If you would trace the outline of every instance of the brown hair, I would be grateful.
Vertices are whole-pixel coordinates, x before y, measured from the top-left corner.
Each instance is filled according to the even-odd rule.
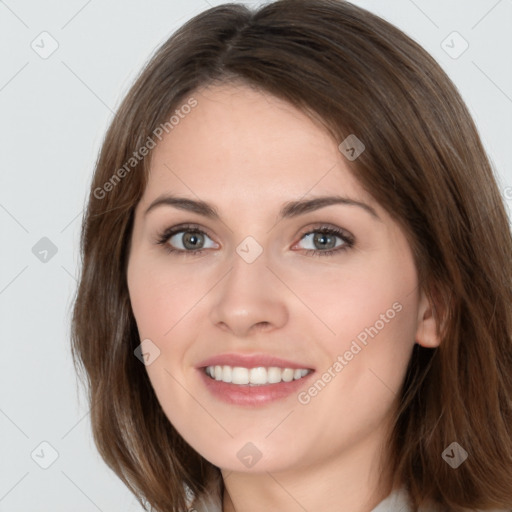
[[[107,133],[96,166],[83,225],[81,243],[82,269],[72,319],[72,346],[77,370],[87,378],[94,440],[103,458],[140,500],[158,511],[185,511],[184,483],[197,495],[204,492],[208,479],[220,472],[184,441],[163,414],[144,367],[133,353],[140,342],[126,283],[126,271],[134,209],[146,188],[151,156],[125,165],[177,108],[199,88],[214,83],[238,81],[271,93],[321,121],[338,143],[354,133],[367,148],[349,167],[360,183],[402,226],[412,248],[421,284],[434,306],[442,340],[438,349],[426,349],[415,345],[399,401],[399,408],[389,446],[394,484],[407,486],[414,509],[430,501],[455,511],[512,506],[512,239],[506,211],[491,167],[473,121],[453,83],[425,50],[395,27],[375,15],[342,0],[280,0],[253,10],[241,5],[227,4],[209,9],[187,22],[153,56],[123,101]],[[470,455],[456,471],[443,460],[441,453],[456,440]]]

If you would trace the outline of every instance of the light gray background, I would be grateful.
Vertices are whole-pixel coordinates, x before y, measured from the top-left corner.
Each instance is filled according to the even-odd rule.
[[[115,1],[111,0],[34,1],[0,0],[0,160],[1,164],[0,216],[3,260],[0,271],[1,344],[0,429],[0,512],[118,511],[127,512],[140,510],[132,496],[101,460],[92,442],[87,404],[78,390],[69,350],[69,320],[76,283],[80,221],[97,154],[109,121],[135,76],[150,54],[190,17],[222,1],[192,0]],[[398,26],[428,50],[453,79],[473,114],[496,171],[509,209],[512,204],[512,63],[512,0],[357,0],[353,2],[372,11]],[[45,236],[57,247],[57,253],[43,262],[31,250]],[[460,39],[448,37],[455,30],[469,43],[469,48],[455,60],[444,51],[442,41],[454,52],[462,48]],[[46,60],[36,53],[50,50],[52,41],[41,32],[47,31],[59,46]],[[52,462],[52,450],[40,442],[47,441],[59,455],[47,470],[38,465]]]

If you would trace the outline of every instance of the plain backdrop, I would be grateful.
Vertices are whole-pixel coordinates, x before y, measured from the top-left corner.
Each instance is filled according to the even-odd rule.
[[[1,354],[0,361],[0,512],[95,512],[132,512],[141,509],[131,495],[98,456],[91,437],[87,404],[78,388],[69,348],[69,322],[79,263],[78,249],[80,225],[97,153],[113,114],[139,71],[152,53],[182,24],[197,13],[223,2],[212,0],[124,0],[72,0],[68,1],[0,0],[0,160],[1,164],[0,215],[2,242],[2,263],[0,267]],[[510,50],[512,46],[512,0],[357,0],[353,3],[365,7],[398,26],[430,52],[455,82],[474,117],[497,174],[509,210],[512,203],[512,67]],[[252,6],[263,2],[244,2]]]

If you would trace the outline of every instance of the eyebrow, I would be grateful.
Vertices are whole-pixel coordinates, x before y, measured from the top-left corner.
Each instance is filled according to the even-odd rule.
[[[337,204],[360,207],[377,220],[381,221],[375,209],[365,203],[342,196],[324,196],[306,200],[290,201],[284,204],[279,213],[279,219],[293,218],[318,209]],[[211,219],[221,220],[217,209],[212,205],[201,200],[198,200],[166,194],[159,197],[151,203],[144,213],[145,216],[151,211],[160,206],[170,206],[179,209],[196,213]]]

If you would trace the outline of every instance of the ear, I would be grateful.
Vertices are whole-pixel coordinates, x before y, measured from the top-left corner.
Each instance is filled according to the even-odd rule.
[[[418,312],[418,325],[415,338],[416,343],[425,348],[435,348],[439,346],[441,341],[440,335],[438,334],[440,330],[438,325],[439,319],[439,311],[436,311],[435,305],[430,302],[424,290],[421,290]]]

